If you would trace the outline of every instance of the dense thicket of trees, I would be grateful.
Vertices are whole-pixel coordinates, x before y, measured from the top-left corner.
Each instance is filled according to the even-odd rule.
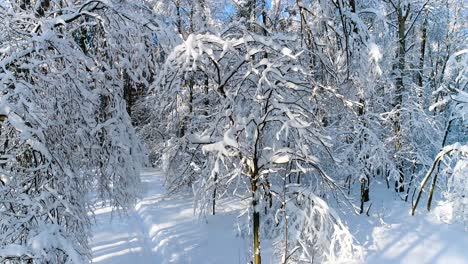
[[[216,214],[217,200],[233,197],[249,198],[251,202],[247,208],[245,230],[252,240],[252,261],[261,264],[261,239],[267,238],[275,242],[278,259],[285,263],[349,261],[359,259],[360,250],[332,207],[343,203],[347,209],[364,215],[371,209],[373,185],[383,182],[415,211],[424,198],[429,210],[437,186],[448,186],[446,198],[452,201],[460,220],[468,223],[468,171],[467,11],[464,0],[287,0],[77,0],[0,0],[0,262],[77,263],[89,261],[90,253],[87,243],[90,221],[87,213],[95,201],[94,192],[117,208],[129,208],[137,199],[140,165],[149,162],[164,169],[168,191],[194,190],[196,210],[203,215]]]

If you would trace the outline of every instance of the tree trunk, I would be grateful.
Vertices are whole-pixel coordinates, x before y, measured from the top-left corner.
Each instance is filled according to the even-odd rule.
[[[259,198],[257,194],[258,185],[258,169],[256,156],[257,152],[257,145],[255,145],[254,156],[252,163],[252,167],[248,166],[250,179],[252,196],[253,218],[253,257],[254,259],[253,264],[261,264],[260,240],[260,211],[258,207],[259,205]]]
[[[133,101],[132,91],[133,89],[130,76],[128,75],[127,71],[124,71],[123,76],[124,85],[123,89],[124,95],[124,99],[126,102],[126,109],[129,116],[131,117],[132,113]]]
[[[427,206],[427,210],[430,211],[431,207],[432,200],[435,187],[437,180],[438,174],[440,170],[440,160],[437,164],[437,168],[431,185],[429,195]],[[441,148],[442,149],[445,147],[448,136],[449,135],[453,119],[449,121],[448,122],[444,135]]]
[[[422,90],[423,84],[423,76],[424,70],[423,72],[424,67],[425,57],[426,44],[427,36],[427,18],[425,18],[425,19],[422,26],[422,34],[421,38],[422,38],[421,42],[420,53],[420,58],[418,79],[418,85]],[[422,97],[422,91],[420,91],[418,95],[420,97]]]
[[[369,191],[369,177],[366,175],[365,179],[361,179],[361,200],[360,209],[360,213],[361,215],[364,211],[364,203],[369,201],[370,200]]]
[[[217,187],[218,174],[216,173],[215,172],[214,183],[214,187],[212,199],[212,215],[215,215],[216,203]]]
[[[259,203],[257,195],[256,196],[257,190],[257,179],[256,175],[252,175],[251,178],[251,188],[253,199],[252,203],[253,209],[253,244],[254,256],[254,260],[253,264],[261,264],[260,243],[260,213],[258,207],[258,203]]]
[[[396,81],[396,95],[395,100],[396,114],[394,123],[395,131],[395,151],[397,152],[401,150],[401,112],[403,100],[404,84],[403,80],[404,76],[405,64],[406,47],[405,24],[408,17],[410,8],[408,4],[405,14],[403,16],[403,9],[400,4],[397,8],[398,22],[398,41],[399,45],[397,63],[397,69],[398,69]],[[404,181],[405,177],[403,168],[404,168],[402,159],[397,161],[398,165],[397,165],[399,173],[399,179],[395,183],[395,192],[404,192]]]
[[[178,32],[182,37],[184,39],[188,38],[183,28],[182,19],[182,15],[181,11],[180,0],[178,0],[174,2],[176,7],[176,16],[177,16],[176,20],[176,24]]]

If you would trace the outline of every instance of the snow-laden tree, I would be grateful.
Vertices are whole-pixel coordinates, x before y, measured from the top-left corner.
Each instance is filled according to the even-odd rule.
[[[325,259],[336,252],[330,249],[352,250],[352,243],[341,246],[353,240],[350,235],[343,240],[336,234],[344,230],[338,219],[315,193],[322,195],[328,199],[340,194],[341,189],[321,166],[333,167],[334,161],[330,151],[331,143],[315,113],[320,110],[320,100],[332,100],[336,103],[352,106],[353,102],[347,100],[332,88],[314,84],[308,71],[299,64],[300,53],[293,50],[296,46],[294,37],[282,34],[274,34],[267,37],[255,33],[244,27],[234,27],[220,36],[209,34],[191,35],[169,55],[161,77],[155,84],[154,91],[158,114],[173,136],[168,143],[175,156],[168,159],[173,164],[166,169],[169,183],[178,182],[177,187],[191,182],[195,189],[197,203],[202,213],[208,208],[215,210],[215,201],[224,195],[232,193],[251,195],[250,224],[252,230],[254,263],[260,263],[260,235],[281,241],[284,235],[271,231],[277,228],[278,222],[273,220],[275,215],[294,219],[285,235],[294,238],[286,244],[296,247],[293,254],[298,254],[297,260]],[[296,199],[303,210],[291,210],[292,202],[285,211],[280,195],[286,180],[283,175],[288,172],[286,191],[288,199]],[[312,257],[311,248],[317,249],[321,253]],[[313,223],[320,227],[308,228]],[[298,232],[302,234],[302,238],[297,237]],[[283,210],[287,214],[277,214]],[[167,118],[174,122],[163,121]]]
[[[7,7],[0,7],[1,40],[0,49],[0,98],[1,122],[0,139],[1,143],[0,186],[0,262],[17,263],[29,262],[40,263],[81,263],[90,261],[90,252],[87,241],[89,233],[90,219],[88,214],[93,204],[90,191],[96,191],[115,208],[127,208],[134,203],[139,189],[139,163],[144,160],[143,151],[129,118],[127,106],[130,102],[128,93],[132,93],[137,85],[147,85],[150,79],[153,47],[153,32],[163,31],[156,21],[145,19],[149,12],[140,2],[86,1],[45,1],[9,1]]]

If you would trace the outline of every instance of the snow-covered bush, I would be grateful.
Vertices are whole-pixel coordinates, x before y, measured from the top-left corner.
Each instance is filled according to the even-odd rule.
[[[464,224],[466,232],[468,229],[468,144],[463,146],[453,146],[457,149],[455,154],[456,160],[454,167],[450,171],[451,175],[448,182],[448,190],[446,194],[447,199],[452,203],[453,208],[453,216],[455,219],[457,221]]]

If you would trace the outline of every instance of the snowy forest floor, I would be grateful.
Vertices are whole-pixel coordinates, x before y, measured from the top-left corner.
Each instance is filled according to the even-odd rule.
[[[221,211],[215,216],[210,216],[206,219],[199,219],[194,215],[191,194],[166,197],[163,185],[163,178],[157,170],[146,170],[141,174],[146,190],[142,195],[142,199],[128,216],[120,216],[112,213],[110,208],[100,208],[95,211],[96,220],[90,245],[93,253],[93,262],[101,264],[163,264],[167,263],[188,264],[245,264],[250,255],[248,241],[237,235],[237,217],[240,211],[230,203],[221,203],[218,207]],[[404,203],[396,196],[393,202],[379,203],[378,195],[374,195],[373,206],[375,212],[370,211],[370,217],[350,215],[344,219],[360,244],[364,247],[365,263],[379,264],[390,263],[426,264],[433,263],[468,264],[468,235],[461,226],[445,224],[443,220],[451,217],[446,205],[438,205],[430,214],[422,211],[415,217],[409,217],[408,212],[409,205]],[[263,242],[262,249],[262,259],[264,263],[276,264],[267,240]],[[385,192],[376,188],[376,194]],[[382,201],[389,198],[382,197]]]

